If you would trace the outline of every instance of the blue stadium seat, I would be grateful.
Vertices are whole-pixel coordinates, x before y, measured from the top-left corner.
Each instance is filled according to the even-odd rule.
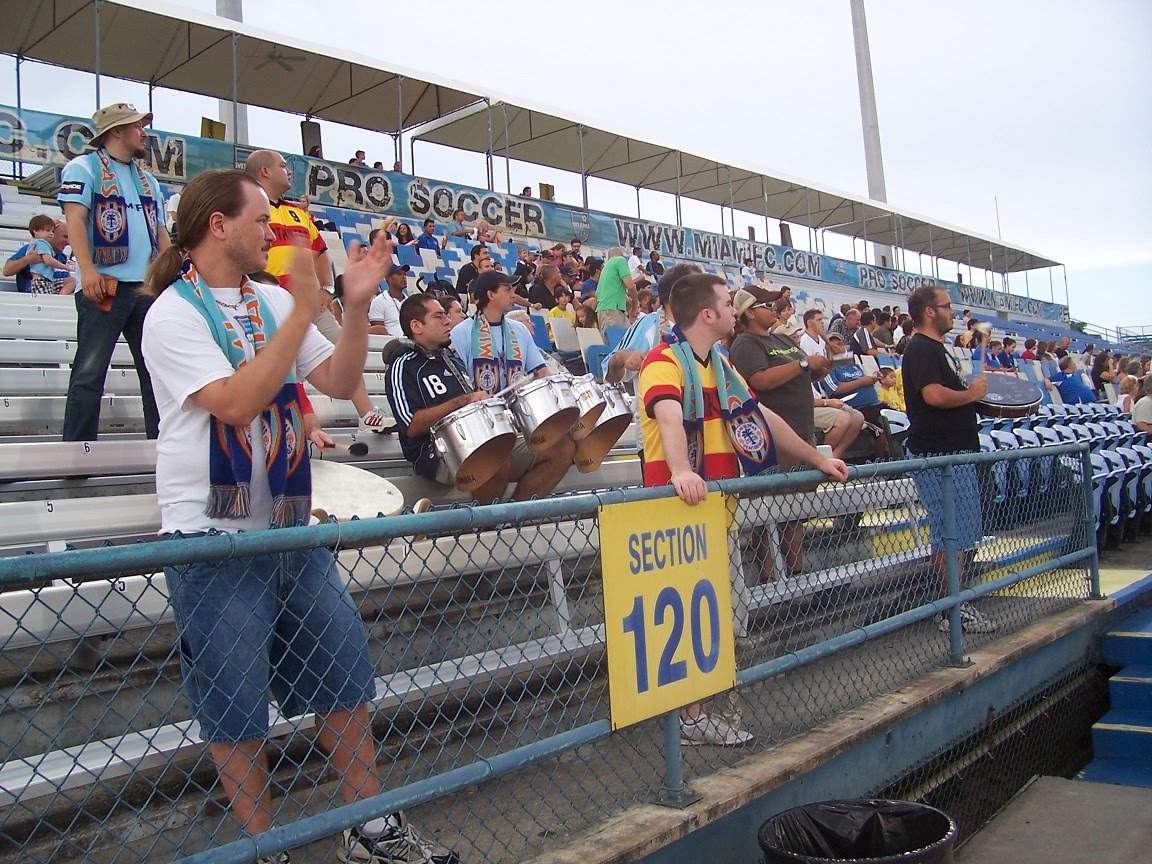
[[[626,327],[615,327],[611,326],[605,328],[604,332],[605,338],[609,348],[614,348],[619,345],[627,331]]]
[[[599,382],[603,380],[602,368],[603,360],[608,354],[610,349],[605,345],[589,345],[586,349],[584,357],[585,364],[589,372],[593,374]]]
[[[549,354],[554,350],[549,333],[545,317],[537,314],[530,314],[533,325],[533,339],[535,343],[544,353]]]
[[[399,264],[408,266],[414,269],[424,267],[423,260],[414,247],[408,246],[399,246],[396,250],[397,259]]]

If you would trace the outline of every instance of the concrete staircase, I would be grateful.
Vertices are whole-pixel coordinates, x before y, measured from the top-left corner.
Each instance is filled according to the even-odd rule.
[[[1102,656],[1109,663],[1123,668],[1110,679],[1111,708],[1092,728],[1094,759],[1077,777],[1088,781],[1152,788],[1152,609],[1145,609],[1124,620],[1105,636],[1102,647]]]

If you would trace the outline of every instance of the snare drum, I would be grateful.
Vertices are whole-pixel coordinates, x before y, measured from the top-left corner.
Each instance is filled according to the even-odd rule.
[[[431,427],[432,441],[440,458],[444,460],[454,477],[457,489],[467,492],[478,488],[494,476],[509,457],[516,444],[519,431],[503,400],[492,398],[472,403],[447,415]]]
[[[579,419],[572,428],[571,435],[574,440],[579,440],[591,433],[608,404],[601,385],[591,373],[573,378],[572,385],[572,391],[575,396],[581,412]]]
[[[607,455],[631,425],[633,418],[633,413],[624,394],[619,388],[611,386],[602,387],[606,404],[593,430],[578,443],[575,464],[580,473],[590,473],[597,470]]]
[[[526,443],[530,450],[537,452],[549,450],[565,437],[580,417],[581,411],[572,389],[572,376],[565,374],[548,376],[519,387],[508,396],[510,408],[524,434]]]
[[[1022,417],[1037,413],[1039,407],[1043,401],[1043,392],[1035,385],[1012,375],[992,372],[986,374],[988,385],[987,391],[983,399],[975,403],[977,413],[985,417],[994,418],[1011,418]],[[970,384],[976,375],[965,376],[966,383]]]

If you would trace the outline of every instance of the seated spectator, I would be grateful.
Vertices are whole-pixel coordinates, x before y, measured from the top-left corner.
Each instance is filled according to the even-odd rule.
[[[874,356],[880,353],[872,335],[876,328],[875,315],[870,311],[860,312],[859,321],[859,326],[853,334],[850,340],[850,346],[853,353],[858,357],[867,355]]]
[[[476,244],[470,250],[470,261],[459,270],[455,289],[458,296],[464,297],[468,296],[471,283],[481,273],[481,262],[486,259],[490,259],[490,252],[484,244]]]
[[[1090,375],[1093,387],[1098,399],[1102,401],[1106,399],[1104,384],[1114,381],[1115,375],[1111,368],[1110,359],[1108,350],[1103,349],[1092,359]]]
[[[476,231],[465,224],[465,211],[461,208],[457,208],[454,212],[447,234],[448,236],[459,237],[466,239],[472,239]]]
[[[572,302],[573,295],[571,289],[564,285],[562,285],[556,289],[555,296],[555,306],[548,311],[549,319],[554,318],[563,318],[567,320],[575,327],[576,325],[576,313],[573,307]]]
[[[1000,371],[999,362],[991,349],[990,335],[991,325],[983,325],[974,329],[971,344],[973,370],[978,369],[984,371]]]
[[[632,248],[632,253],[627,260],[627,266],[629,275],[634,282],[642,278],[644,274],[644,266],[641,258],[642,248],[637,246]]]
[[[873,339],[878,348],[889,353],[894,350],[896,341],[892,329],[892,317],[890,313],[882,311],[878,313],[874,313],[876,322],[876,328],[872,334]]]
[[[650,254],[650,258],[645,267],[645,272],[658,281],[660,277],[664,274],[665,268],[660,259],[660,253],[654,250]]]
[[[386,290],[373,299],[369,308],[369,334],[400,336],[401,331],[400,322],[400,307],[406,296],[407,288],[407,275],[410,269],[408,265],[391,265],[385,280]]]
[[[657,298],[651,288],[645,288],[637,292],[637,303],[640,315],[655,311],[657,304]]]
[[[888,407],[901,412],[907,412],[903,391],[901,377],[896,369],[889,367],[880,367],[878,377],[878,396]]]
[[[580,303],[575,306],[576,326],[580,328],[587,328],[598,329],[598,321],[594,306],[586,303]]]
[[[1092,364],[1095,357],[1095,348],[1094,343],[1088,343],[1080,356],[1079,360],[1081,368],[1089,368]]]
[[[438,239],[435,235],[435,220],[429,218],[424,221],[423,226],[423,231],[417,241],[416,245],[418,249],[428,249],[435,252],[439,255],[442,248],[447,245],[447,235]]]
[[[1132,410],[1132,420],[1136,429],[1141,432],[1152,434],[1152,394],[1152,376],[1144,376],[1142,389],[1144,396],[1134,403]]]
[[[746,257],[740,271],[740,277],[744,286],[753,285],[757,280],[757,274],[754,265],[754,259]]]
[[[401,222],[397,224],[395,231],[395,244],[398,246],[402,245],[407,246],[417,246],[418,242],[417,238],[413,235],[411,227],[406,223]]]
[[[1076,369],[1074,357],[1067,353],[1059,362],[1059,371],[1050,376],[1045,382],[1049,390],[1058,390],[1062,401],[1066,404],[1075,404],[1092,403],[1096,401],[1095,395],[1090,387],[1085,382],[1081,373]]]
[[[578,238],[573,237],[569,245],[569,253],[577,264],[583,263],[584,257],[582,254],[582,241]]]
[[[1020,356],[1019,360],[1027,360],[1034,361],[1038,359],[1036,352],[1037,340],[1030,338],[1025,340],[1024,349]]]
[[[835,363],[826,377],[819,382],[818,387],[827,397],[841,399],[855,393],[851,401],[852,407],[864,414],[867,418],[878,417],[878,410],[881,404],[874,387],[877,381],[876,377],[865,374],[861,367],[853,363]]]
[[[595,257],[589,257],[584,263],[587,276],[581,285],[579,291],[579,302],[595,308],[597,298],[596,293],[603,266],[603,261]]]
[[[1119,396],[1116,404],[1119,410],[1127,414],[1132,415],[1136,397],[1139,391],[1139,379],[1129,375],[1119,387]]]
[[[1012,337],[1005,337],[1002,348],[996,356],[1001,369],[1011,371],[1017,370],[1017,360],[1015,351],[1017,343]]]
[[[58,260],[56,251],[51,243],[56,223],[50,216],[39,214],[31,218],[28,229],[33,239],[29,245],[29,256],[33,261],[28,267],[30,273],[29,292],[33,294],[72,294],[75,287],[75,279],[71,275],[76,266],[71,262]]]
[[[977,319],[973,317],[968,317],[966,324],[966,330],[956,336],[954,343],[954,347],[971,348],[973,347],[975,329],[981,322]]]
[[[444,486],[453,486],[456,479],[432,443],[431,426],[452,412],[489,396],[504,385],[511,369],[506,368],[502,343],[491,391],[477,389],[467,359],[454,349],[448,314],[434,297],[424,293],[405,299],[400,311],[400,327],[414,347],[393,359],[389,367],[388,396],[397,425],[404,457],[412,464],[414,473]],[[512,500],[523,500],[548,495],[565,475],[575,453],[575,444],[567,437],[555,447],[541,454],[530,451],[523,439],[494,476],[472,492],[475,501],[485,504],[503,496],[509,481],[518,481]],[[510,294],[502,288],[511,284],[507,275],[477,281],[477,329],[481,326],[523,346],[524,362],[516,361],[530,375],[545,375],[547,367],[528,334],[517,322],[506,322],[503,316],[511,310]],[[461,341],[475,342],[473,321],[461,322]]]
[[[372,166],[373,170],[382,171],[384,170],[384,164],[380,161],[375,161]]]
[[[536,310],[550,311],[556,304],[556,292],[563,282],[560,270],[556,265],[548,264],[539,268],[537,272],[537,278],[529,290],[529,302],[532,308]]]
[[[522,188],[521,197],[533,197],[532,192],[532,186],[526,186]]]
[[[478,224],[476,238],[477,242],[484,243],[503,243],[503,238],[502,232],[498,229],[492,229],[487,221],[481,220]]]
[[[18,292],[31,293],[32,265],[43,261],[43,252],[42,247],[38,250],[34,240],[20,247],[4,262],[2,272],[5,277],[15,277]],[[60,261],[70,262],[71,256],[65,252],[69,244],[68,227],[64,218],[53,221],[53,228],[49,243],[54,258]],[[61,269],[55,272],[55,280],[64,280],[60,294],[73,294],[75,289],[75,279],[70,275],[72,271]]]

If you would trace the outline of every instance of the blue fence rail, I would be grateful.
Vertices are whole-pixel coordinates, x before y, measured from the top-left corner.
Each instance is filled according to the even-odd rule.
[[[1080,444],[883,463],[854,468],[848,485],[820,485],[815,471],[711,483],[735,503],[728,552],[738,667],[736,690],[710,700],[705,710],[757,736],[745,748],[682,747],[678,711],[614,732],[609,717],[598,518],[602,505],[670,498],[670,489],[628,489],[247,534],[209,536],[0,559],[0,738],[9,754],[0,770],[0,855],[36,862],[125,861],[249,862],[302,846],[318,857],[339,831],[405,808],[423,832],[458,850],[464,860],[526,861],[631,804],[653,797],[673,805],[691,799],[691,780],[766,749],[945,663],[959,663],[970,648],[1099,594],[1094,490],[1087,446]],[[318,548],[331,549],[368,632],[377,678],[372,727],[385,793],[344,803],[312,738],[315,718],[271,716],[276,827],[252,838],[230,821],[187,705],[179,695],[179,640],[168,609],[144,599],[167,596],[161,568]],[[944,494],[942,514],[925,514],[910,476],[938,471],[945,483],[967,465],[979,472],[977,499]],[[997,495],[995,464],[1024,460],[1048,479],[1044,495]],[[780,547],[797,524],[803,524],[803,564],[790,570]],[[980,539],[958,572],[959,529],[976,519]],[[963,604],[974,604],[988,626],[966,633]],[[937,573],[931,553],[932,531],[948,567]]]

